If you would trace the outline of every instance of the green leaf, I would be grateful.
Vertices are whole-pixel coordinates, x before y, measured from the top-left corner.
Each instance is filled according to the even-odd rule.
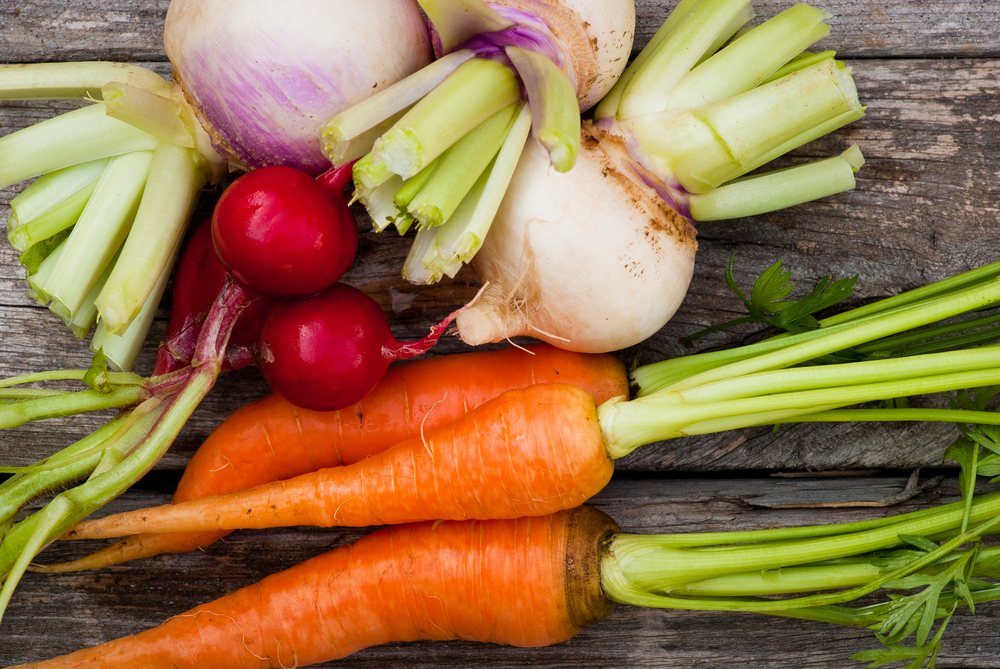
[[[98,350],[94,355],[90,369],[84,377],[82,381],[95,390],[105,393],[111,392],[115,386],[109,381],[107,362],[106,358],[102,350]]]
[[[785,300],[795,286],[790,282],[791,271],[785,269],[780,259],[764,271],[755,281],[748,298],[739,286],[733,273],[734,253],[725,272],[725,281],[743,303],[749,315],[708,328],[684,339],[689,342],[716,331],[749,322],[758,322],[794,333],[820,328],[820,323],[813,315],[844,300],[852,294],[857,281],[857,275],[830,283],[830,276],[823,277],[809,294],[800,300]]]

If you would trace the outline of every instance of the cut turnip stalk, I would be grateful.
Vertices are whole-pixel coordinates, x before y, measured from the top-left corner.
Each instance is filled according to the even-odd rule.
[[[683,0],[597,108],[593,124],[584,124],[580,159],[564,179],[527,149],[481,252],[471,262],[480,280],[492,284],[484,299],[457,320],[463,341],[474,346],[521,335],[537,337],[562,348],[587,352],[618,350],[640,343],[661,328],[679,306],[690,280],[696,248],[694,222],[757,215],[855,188],[854,173],[865,161],[856,147],[835,158],[768,173],[748,175],[791,150],[863,116],[850,70],[824,52],[822,57],[801,50],[829,33],[825,12],[800,4],[749,30],[742,27],[754,15],[748,0]]]
[[[608,91],[626,62],[634,29],[634,8],[630,0],[619,0],[599,7],[577,0],[543,3],[507,0],[490,4],[482,0],[425,0],[421,3],[431,20],[436,49],[442,60],[332,119],[324,127],[324,153],[337,166],[351,160],[376,131],[410,105],[409,109],[371,144],[371,151],[355,165],[356,198],[370,211],[377,232],[392,222],[403,235],[416,220],[419,233],[402,272],[407,281],[427,284],[456,273],[480,245],[498,204],[496,197],[510,179],[509,171],[492,176],[495,165],[512,166],[528,135],[518,132],[520,144],[515,146],[500,113],[522,98],[530,103],[532,129],[536,140],[547,150],[550,165],[562,173],[571,169],[579,152],[580,111],[588,108]],[[445,225],[460,210],[464,216],[443,236],[426,227]],[[475,213],[474,233],[463,235]],[[496,160],[501,146],[507,151],[503,160]]]
[[[108,163],[109,159],[99,159],[46,174],[38,179],[10,201],[11,215],[8,221],[8,240],[13,247],[22,252],[33,246],[72,226],[84,209],[100,177]]]
[[[235,5],[172,0],[167,15],[164,40],[176,83],[143,68],[113,62],[0,65],[0,99],[74,99],[96,103],[0,138],[0,188],[41,175],[38,183],[16,199],[8,235],[33,276],[60,240],[52,240],[85,216],[84,225],[63,243],[64,266],[32,280],[32,290],[40,300],[53,295],[52,309],[79,335],[85,335],[94,304],[81,304],[112,255],[122,246],[118,263],[98,297],[99,319],[107,332],[123,332],[143,310],[185,230],[199,191],[205,184],[218,182],[230,167],[244,169],[283,163],[318,174],[328,166],[319,148],[319,123],[336,113],[384,89],[429,63],[431,52],[425,22],[413,0],[365,0],[353,11],[318,0],[302,0],[289,9],[261,0],[246,0]],[[132,236],[120,215],[105,222],[84,211],[96,185],[98,159],[129,160],[130,153],[157,151]],[[421,95],[390,113],[393,121]],[[140,170],[120,186],[123,190],[137,183]],[[90,240],[95,225],[101,228],[100,239]],[[61,287],[50,288],[42,279],[56,281]],[[160,218],[166,225],[149,225]]]

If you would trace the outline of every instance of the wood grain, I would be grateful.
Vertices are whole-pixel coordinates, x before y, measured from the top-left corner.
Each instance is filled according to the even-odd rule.
[[[852,306],[906,290],[1000,258],[1000,116],[995,105],[1000,88],[1000,15],[995,0],[827,0],[816,5],[831,13],[832,33],[818,46],[836,49],[852,68],[867,117],[776,162],[775,167],[833,154],[856,142],[867,156],[855,191],[774,214],[699,226],[699,254],[691,289],[677,316],[643,346],[619,353],[629,363],[736,344],[759,336],[755,327],[719,334],[688,348],[681,337],[742,313],[742,305],[723,283],[723,270],[735,252],[735,275],[744,287],[775,260],[783,259],[802,295],[822,276],[860,276]],[[906,486],[911,469],[937,466],[955,428],[917,424],[845,425],[759,428],[648,445],[619,462],[615,481],[593,501],[634,532],[713,531],[846,521],[880,516],[956,499],[956,480],[925,473],[918,492]],[[144,629],[173,615],[362,535],[364,531],[292,529],[235,534],[201,554],[167,556],[92,573],[25,578],[0,627],[0,665],[40,659]],[[492,667],[861,667],[848,656],[878,645],[868,631],[762,616],[660,611],[619,606],[606,621],[559,647],[520,649],[461,643],[389,644],[325,666]],[[0,63],[106,59],[138,63],[169,76],[161,36],[168,0],[8,0],[0,5]],[[360,255],[345,279],[374,296],[388,314],[396,337],[413,339],[473,294],[478,284],[471,271],[431,289],[409,287],[398,275],[410,241],[369,232],[369,221],[359,214]],[[15,252],[0,243],[0,377],[38,370],[87,367],[91,355],[57,320],[27,296]],[[257,371],[224,374],[154,472],[107,508],[107,512],[166,501],[187,459],[211,430],[237,407],[268,392]],[[999,607],[987,605],[952,622],[938,667],[1000,667]],[[0,465],[25,465],[97,428],[106,415],[60,419],[0,432]],[[77,106],[74,102],[0,102],[0,136]],[[646,42],[675,4],[673,0],[638,0],[637,49]],[[166,298],[136,371],[148,372],[170,309]],[[756,0],[758,16],[771,17],[789,4],[783,0]],[[57,545],[45,551],[44,560],[61,559],[89,547]],[[0,221],[9,215],[8,202],[22,186],[0,189]],[[467,349],[456,338],[444,339],[434,356]],[[217,193],[205,193],[199,214],[208,215]],[[814,476],[832,470],[856,475]],[[917,402],[940,404],[940,396]]]

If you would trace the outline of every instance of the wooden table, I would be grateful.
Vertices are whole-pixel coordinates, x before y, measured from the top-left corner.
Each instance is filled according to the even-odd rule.
[[[833,34],[822,42],[851,64],[868,116],[831,136],[795,152],[794,159],[831,155],[857,142],[867,158],[855,191],[772,215],[699,225],[699,259],[689,295],[675,318],[644,346],[620,354],[647,363],[660,355],[686,353],[681,336],[736,316],[743,307],[723,283],[723,269],[735,252],[737,277],[745,287],[767,266],[782,258],[803,290],[828,273],[836,278],[860,274],[854,305],[900,292],[1000,258],[1000,108],[1000,5],[994,0],[828,0],[818,5],[832,14]],[[612,514],[628,532],[682,532],[798,525],[876,517],[957,498],[953,470],[936,469],[955,429],[947,425],[813,425],[751,429],[648,446],[620,461],[614,481],[592,502]],[[0,665],[37,660],[142,630],[170,616],[357,537],[365,532],[293,528],[266,532],[239,532],[202,553],[162,557],[92,573],[25,577],[0,627]],[[522,667],[846,667],[850,654],[879,645],[868,631],[768,617],[647,610],[622,606],[601,624],[554,648],[527,650],[460,642],[396,644],[368,650],[327,666]],[[0,63],[101,59],[135,62],[169,74],[160,36],[168,0],[6,0],[0,7]],[[346,279],[376,297],[388,313],[397,337],[413,338],[469,297],[477,285],[471,272],[431,289],[410,287],[397,276],[409,243],[391,235],[375,236],[362,216],[360,255]],[[0,376],[89,365],[89,353],[54,317],[27,297],[15,253],[5,244],[0,251]],[[264,396],[268,389],[253,369],[224,375],[156,470],[108,508],[118,510],[167,501],[188,457],[213,428],[242,403]],[[952,622],[938,667],[1000,667],[1000,606],[987,605]],[[44,422],[0,433],[0,464],[25,465],[100,426],[106,415]],[[0,103],[0,135],[77,106],[70,102]],[[646,42],[674,4],[673,0],[640,0],[637,47]],[[737,344],[751,334],[749,330],[712,337],[697,348]],[[757,0],[758,15],[768,18],[787,5],[783,0]],[[166,299],[149,341],[162,337],[170,299]],[[0,190],[0,218],[7,219],[9,201],[21,188]],[[149,344],[137,371],[151,370],[154,347]],[[464,346],[450,338],[434,354],[462,351]],[[66,556],[69,549],[58,545],[45,552],[47,560]],[[920,468],[920,489],[906,488],[912,472]]]

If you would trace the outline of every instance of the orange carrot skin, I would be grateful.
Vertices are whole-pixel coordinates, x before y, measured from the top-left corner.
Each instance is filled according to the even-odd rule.
[[[63,535],[64,539],[105,538],[145,532],[175,532],[308,525],[325,527],[400,524],[434,519],[455,520],[538,516],[578,506],[605,487],[613,472],[613,463],[604,448],[594,400],[584,389],[564,384],[541,384],[508,391],[456,420],[350,466],[330,468],[243,491],[83,521]]]
[[[432,522],[386,528],[222,598],[169,619],[158,628],[44,662],[22,666],[36,669],[211,668],[255,669],[300,666],[341,658],[361,649],[393,641],[461,639],[529,647],[557,644],[604,618],[613,606],[600,589],[599,558],[602,546],[618,529],[611,519],[595,509],[584,507],[543,517],[481,522]]]
[[[599,404],[613,397],[629,394],[626,368],[615,356],[574,353],[542,343],[524,347],[444,356],[391,366],[379,385],[357,405],[339,411],[321,412],[298,408],[275,394],[240,408],[214,431],[190,460],[173,498],[173,503],[246,489],[324,468],[351,464],[425,431],[454,420],[473,408],[508,390],[540,383],[568,383],[585,389]],[[189,533],[146,534],[130,537],[83,559],[60,566],[59,571],[96,568],[168,552],[177,553],[207,548],[229,531]]]

